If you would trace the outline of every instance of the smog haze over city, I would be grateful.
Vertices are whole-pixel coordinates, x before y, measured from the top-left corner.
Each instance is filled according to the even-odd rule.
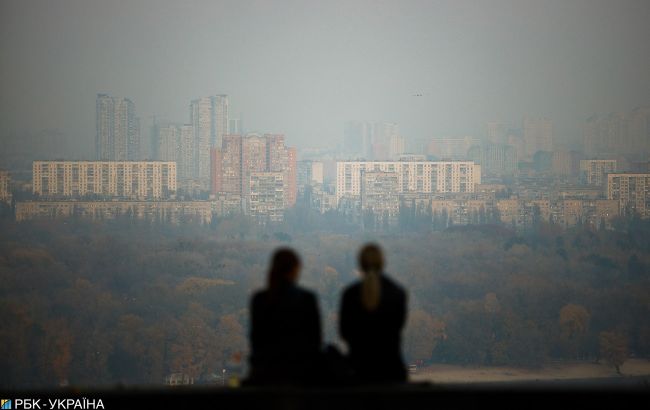
[[[313,335],[313,368],[301,369],[320,384],[345,388],[393,366],[403,382],[507,386],[517,382],[638,388],[650,375],[650,2],[585,0],[504,1],[292,1],[288,0],[190,1],[5,0],[0,2],[0,373],[0,389],[27,392],[58,388],[132,386],[216,385],[224,389],[274,382],[280,368],[292,383],[301,378],[290,372],[304,346],[297,342]],[[350,330],[394,342],[392,359],[376,344],[365,369]],[[266,351],[254,326],[268,330]],[[358,324],[344,306],[359,304]]]
[[[649,8],[646,1],[492,1],[488,3],[444,1],[231,1],[138,1],[134,2],[66,1],[4,1],[1,7],[2,87],[0,129],[3,139],[15,133],[57,129],[71,138],[76,155],[93,153],[95,94],[105,92],[133,99],[145,126],[151,125],[151,115],[179,122],[187,121],[189,101],[202,95],[229,94],[232,113],[242,113],[247,129],[283,133],[298,147],[333,147],[341,141],[344,120],[386,121],[398,123],[405,137],[481,136],[486,121],[520,122],[524,115],[551,117],[556,123],[559,140],[579,141],[582,122],[592,114],[629,110],[646,103],[650,88],[650,50],[644,40],[650,37]]]

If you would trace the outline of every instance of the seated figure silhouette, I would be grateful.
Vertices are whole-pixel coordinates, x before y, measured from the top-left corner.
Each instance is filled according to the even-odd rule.
[[[254,294],[251,303],[250,341],[251,345],[250,372],[247,384],[257,385],[274,384],[306,384],[314,380],[321,348],[321,327],[319,310],[315,294],[298,286],[297,282],[302,263],[297,254],[291,249],[281,248],[274,253],[268,277],[268,284],[267,288]]]
[[[363,279],[345,289],[342,299],[339,320],[339,332],[349,349],[349,362],[355,373],[355,380],[360,383],[392,383],[405,382],[408,377],[401,353],[401,333],[404,326],[407,312],[407,294],[401,287],[383,273],[384,261],[381,249],[376,244],[368,244],[361,249],[358,258],[358,263],[363,275]]]

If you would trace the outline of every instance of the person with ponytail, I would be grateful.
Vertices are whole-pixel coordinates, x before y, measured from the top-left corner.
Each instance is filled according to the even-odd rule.
[[[251,300],[250,341],[251,352],[250,359],[250,374],[246,383],[250,385],[289,384],[301,384],[310,383],[316,376],[316,367],[319,361],[321,350],[321,322],[316,294],[297,285],[301,264],[299,256],[290,248],[280,248],[274,252],[267,278],[267,289],[256,292]]]
[[[384,259],[380,247],[375,244],[366,244],[359,253],[358,262],[362,275],[362,279],[346,288],[343,294],[339,317],[339,334],[348,346],[348,357],[355,374],[356,381],[360,383],[398,383],[407,381],[407,374],[401,352],[401,333],[406,321],[407,307],[407,296],[402,287],[384,273]]]

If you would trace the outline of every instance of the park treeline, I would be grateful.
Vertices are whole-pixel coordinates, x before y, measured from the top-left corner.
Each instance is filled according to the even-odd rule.
[[[387,254],[387,271],[409,290],[409,320],[404,335],[403,352],[408,363],[436,363],[538,367],[551,360],[599,360],[616,368],[631,356],[650,358],[650,222],[634,220],[611,231],[594,231],[584,227],[564,231],[546,224],[522,235],[497,224],[454,227],[439,232],[376,234],[323,232],[252,227],[251,223],[240,218],[225,218],[207,226],[185,224],[180,226],[160,225],[139,221],[38,220],[19,223],[7,218],[0,219],[0,386],[7,387],[33,387],[70,385],[160,384],[172,373],[187,375],[197,382],[214,380],[224,370],[242,369],[247,357],[248,300],[252,292],[264,285],[269,254],[277,246],[292,246],[303,256],[302,284],[318,292],[326,342],[339,344],[336,327],[341,288],[357,278],[356,253],[361,244],[371,239],[381,244]]]

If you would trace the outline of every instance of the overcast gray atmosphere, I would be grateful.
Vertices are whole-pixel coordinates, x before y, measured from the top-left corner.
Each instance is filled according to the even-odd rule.
[[[546,116],[556,121],[556,139],[580,137],[580,127],[590,114],[629,110],[647,103],[650,96],[650,1],[495,1],[485,2],[425,1],[145,1],[123,2],[91,1],[1,1],[0,5],[0,135],[4,138],[54,128],[74,139],[76,155],[93,153],[95,133],[95,100],[97,92],[132,98],[145,136],[154,116],[187,123],[190,99],[221,93],[230,95],[231,117],[241,114],[247,130],[284,133],[293,145],[329,147],[339,143],[345,120],[389,121],[398,123],[402,134],[410,140],[441,136],[483,136],[485,121],[496,120],[519,124],[523,115]]]
[[[0,409],[129,409],[135,402],[183,409],[203,400],[209,409],[401,409],[444,408],[525,406],[616,409],[634,393],[645,398],[650,390],[650,0],[450,0],[446,1],[292,0],[0,0]]]

